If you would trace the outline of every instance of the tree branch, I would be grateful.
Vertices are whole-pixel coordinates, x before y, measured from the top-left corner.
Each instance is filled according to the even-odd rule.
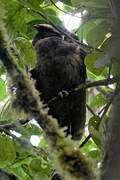
[[[0,123],[0,129],[4,129],[10,131],[8,130],[12,130],[16,129],[17,125],[20,125],[18,124],[23,125],[24,125],[30,121],[28,119],[24,120],[21,119],[17,121],[12,123],[6,124],[1,125]]]
[[[62,98],[66,98],[70,96],[74,96],[78,94],[79,94],[82,89],[86,89],[99,86],[105,86],[116,83],[117,82],[120,80],[120,76],[117,76],[112,78],[100,80],[99,81],[87,82],[82,84],[76,88],[67,92],[67,95],[64,97]],[[48,103],[48,105],[49,105],[59,100],[62,100],[61,96],[58,94],[58,95],[51,99]]]

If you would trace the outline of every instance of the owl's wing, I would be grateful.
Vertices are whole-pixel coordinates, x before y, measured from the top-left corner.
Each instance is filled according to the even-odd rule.
[[[55,97],[60,91],[64,90],[68,91],[73,89],[79,86],[80,84],[85,82],[86,76],[86,69],[84,63],[84,52],[81,51],[78,45],[73,43],[73,44],[66,41],[62,41],[62,40],[56,37],[51,37],[43,39],[36,44],[37,62],[37,67],[31,71],[32,77],[32,78],[36,80],[36,88],[41,92],[43,93],[39,96],[41,96],[45,103],[48,103],[50,99]],[[80,90],[82,91],[77,95],[76,96],[67,98],[57,102],[55,102],[49,106],[50,110],[48,112],[56,118],[57,118],[60,125],[61,126],[67,126],[68,128],[67,133],[72,135],[73,139],[78,139],[82,133],[81,129],[83,130],[85,123],[85,99],[86,95],[84,90]]]

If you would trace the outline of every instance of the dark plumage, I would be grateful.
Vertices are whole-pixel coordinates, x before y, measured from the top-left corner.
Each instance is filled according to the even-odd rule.
[[[36,68],[31,71],[32,78],[36,80],[36,87],[41,93],[41,97],[44,102],[47,103],[54,97],[58,95],[59,92],[64,91],[68,91],[73,89],[79,86],[80,84],[85,82],[86,78],[86,69],[84,63],[85,54],[83,50],[82,51],[77,43],[73,42],[68,38],[62,36],[60,32],[50,25],[46,24],[39,24],[34,26],[38,32],[33,40],[33,45],[35,48],[37,56],[37,61]],[[49,105],[49,114],[58,119],[58,121],[61,127],[67,126],[67,133],[72,135],[73,139],[79,139],[81,135],[84,128],[85,122],[86,106],[85,108],[86,95],[85,90],[81,90],[80,94],[73,97],[69,96],[53,103]],[[78,39],[74,34],[69,32],[65,29],[61,29],[67,33],[73,37],[71,38]]]

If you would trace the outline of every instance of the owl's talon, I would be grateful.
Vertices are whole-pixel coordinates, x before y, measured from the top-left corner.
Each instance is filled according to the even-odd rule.
[[[63,99],[67,97],[69,93],[67,91],[63,90],[59,92],[58,95],[61,99]]]

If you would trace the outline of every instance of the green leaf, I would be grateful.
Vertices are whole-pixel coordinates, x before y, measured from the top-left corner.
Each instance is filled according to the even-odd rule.
[[[2,65],[0,61],[0,76],[4,74],[5,73],[5,69],[3,65]]]
[[[40,10],[41,12],[42,8],[40,6],[40,4],[42,4],[44,0],[25,0],[27,1],[22,0],[22,3],[27,6],[27,5],[33,9],[38,10]]]
[[[16,143],[15,146],[15,148],[19,158],[17,162],[16,163],[15,165],[14,163],[15,167],[16,167],[19,162],[20,164],[24,162],[24,163],[29,160],[30,155],[32,151],[31,147],[27,148],[26,149],[25,145],[20,145],[23,143],[19,144],[21,143]],[[20,137],[20,141],[23,141],[21,139]]]
[[[90,153],[88,153],[90,157],[91,157],[96,160],[98,159],[99,160],[101,156],[100,155],[100,150],[96,149],[92,148],[94,149],[90,149],[92,150],[88,152]]]
[[[73,5],[71,3],[71,0],[59,0],[62,2],[69,5]]]
[[[111,36],[105,40],[101,47],[102,49],[106,51],[110,51],[112,48],[115,41],[115,39]]]
[[[51,174],[51,164],[49,164],[49,162],[44,160],[44,159],[40,157],[39,159],[33,159],[30,164],[29,167],[32,172],[32,174],[34,174],[37,179],[45,180],[44,179],[46,180],[49,179],[49,178]]]
[[[22,164],[22,168],[24,172],[28,175],[30,175],[28,176],[32,178],[29,167],[27,164]]]
[[[9,122],[5,122],[8,121],[9,117],[8,119],[9,115],[10,110],[11,112],[11,106],[9,98],[4,104],[0,110],[0,120],[1,122],[0,123],[6,124],[5,123],[7,124]]]
[[[95,115],[97,116],[92,116],[89,120],[89,124],[90,128],[91,126],[95,128],[96,128],[96,126],[99,122],[101,120],[99,116]]]
[[[6,10],[4,5],[5,5],[3,0],[1,0],[0,9],[0,19],[1,17],[0,21],[0,23],[2,19],[3,20],[4,19],[6,14]]]
[[[112,63],[112,56],[111,55],[106,53],[106,54],[102,56],[104,57],[102,57],[96,61],[95,65],[97,65],[95,66],[99,68],[100,67],[106,67],[104,66],[110,67]]]
[[[56,11],[52,8],[46,8],[45,11],[45,16],[49,18],[51,21],[57,25],[61,26],[63,23],[62,22],[57,15]]]
[[[46,148],[48,146],[47,142],[44,137],[42,138],[41,139],[39,145],[39,147],[44,148]]]
[[[21,166],[14,168],[13,169],[13,165],[11,168],[13,173],[17,175],[19,178],[18,179],[23,180],[32,180],[30,179],[32,178],[27,175],[26,174]],[[29,179],[27,179],[27,178],[28,178]]]
[[[83,37],[86,41],[86,37],[88,33],[92,30],[100,23],[101,23],[102,20],[100,19],[96,19],[98,20],[90,20],[86,22],[82,22],[84,23],[82,24],[77,32],[77,34],[79,37],[80,39],[82,35]]]
[[[114,63],[112,66],[111,74],[114,76],[117,76],[120,72],[119,67],[117,63]]]
[[[40,129],[42,128],[40,128],[34,124],[27,124],[25,127],[25,132],[21,133],[24,135],[25,134],[30,136],[33,135],[38,135],[38,136],[42,134],[44,132]]]
[[[100,1],[94,0],[88,1],[90,0],[71,0],[73,6],[78,7],[83,7],[81,6],[85,7],[89,7],[100,8],[105,8],[106,7],[107,9],[108,3],[106,1],[102,0]]]
[[[25,10],[17,0],[10,0],[12,1],[2,0],[4,1],[7,12],[7,18],[5,20],[8,30],[8,31],[12,33],[12,37],[14,33],[15,36],[15,31],[19,31],[18,32],[20,31],[24,33],[25,31],[26,33],[26,24],[24,18],[24,14]]]
[[[24,11],[26,10],[22,9],[19,9],[19,10],[14,16],[12,19],[12,23],[14,30],[18,31],[19,32],[26,33],[27,29],[26,23],[24,17]]]
[[[87,34],[86,36],[86,40],[88,44],[94,46],[95,47],[99,47],[102,43],[104,40],[106,35],[109,31],[109,27],[106,22],[107,21],[103,21],[97,25],[96,26],[96,27],[91,29]]]
[[[95,52],[97,53],[92,53],[87,55],[85,59],[85,63],[87,68],[94,74],[98,76],[99,75],[101,74],[104,69],[104,67],[96,67],[96,61],[100,60],[98,61],[100,61],[103,56],[103,54],[101,53]]]
[[[16,154],[14,144],[12,139],[9,139],[11,138],[5,135],[0,135],[0,162],[5,162],[10,164],[11,163],[15,160],[16,156]]]
[[[24,46],[24,52],[25,60],[25,64],[30,65],[33,67],[35,66],[36,59],[36,55],[35,51],[32,46],[32,45],[29,41],[25,43]]]
[[[64,6],[63,7],[65,11],[70,12],[74,12],[74,7],[70,6],[71,5],[64,4]]]
[[[12,166],[12,168],[18,168],[23,164],[29,164],[31,161],[33,157],[31,156],[32,157],[28,156],[27,156],[23,158],[20,156],[19,157],[14,163]],[[18,152],[17,151],[17,153],[18,153]]]
[[[6,85],[4,81],[0,78],[0,101],[3,101],[8,95],[7,91],[6,90]]]
[[[101,143],[100,136],[98,129],[96,127],[99,122],[101,119],[100,120],[99,116],[94,116],[90,118],[88,126],[89,132],[91,133],[93,141],[94,141],[99,148],[101,147]]]
[[[18,47],[20,51],[24,58],[24,63],[25,65],[29,65],[33,67],[35,66],[36,60],[36,55],[35,51],[32,46],[32,43],[28,40],[23,37],[18,37],[15,42],[16,42],[17,49]]]
[[[40,172],[41,168],[41,160],[39,159],[33,159],[30,164],[30,169],[35,172]]]
[[[94,108],[98,108],[106,104],[107,103],[107,99],[102,95],[101,94],[97,94],[97,95],[93,97],[91,102],[90,105]]]
[[[94,160],[95,158],[96,161],[100,161],[101,160],[100,157],[101,159],[100,152],[100,148],[98,148],[98,147],[91,138],[86,144],[82,147],[81,152],[87,156],[92,158]]]
[[[52,8],[46,8],[45,11],[47,14],[47,15],[51,16],[49,15],[53,16],[57,16],[57,15],[56,11]]]

